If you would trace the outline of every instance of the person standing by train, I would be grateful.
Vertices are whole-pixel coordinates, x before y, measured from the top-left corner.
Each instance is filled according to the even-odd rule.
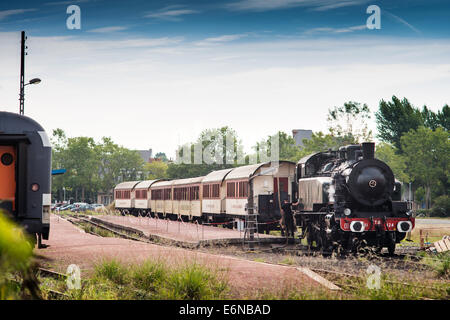
[[[292,203],[287,199],[285,199],[282,208],[284,215],[284,228],[286,231],[286,236],[288,239],[291,235],[293,239],[294,238],[295,232],[295,227],[292,209],[292,206],[297,206],[299,203],[299,201]]]

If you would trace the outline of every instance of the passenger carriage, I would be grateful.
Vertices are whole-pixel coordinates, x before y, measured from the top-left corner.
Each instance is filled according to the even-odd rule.
[[[154,182],[150,188],[151,205],[151,209],[153,213],[165,216],[173,213],[172,202],[172,186],[174,181],[158,181]]]
[[[173,213],[180,216],[184,216],[192,220],[193,217],[202,217],[202,195],[201,184],[204,177],[195,177],[197,178],[192,178],[176,180],[173,181],[173,206],[174,210]]]
[[[140,181],[129,181],[127,182],[123,182],[117,185],[114,190],[115,200],[115,208],[122,213],[133,213],[135,206],[135,187]]]
[[[206,221],[219,218],[224,218],[226,211],[226,185],[224,182],[225,177],[234,169],[230,168],[211,172],[202,179],[202,209],[203,213],[206,217]]]
[[[139,213],[146,214],[150,212],[151,212],[151,196],[150,187],[156,182],[160,180],[146,180],[138,183],[135,187],[135,208]]]
[[[277,162],[268,162],[261,164],[250,165],[235,168],[225,177],[226,191],[226,212],[227,216],[244,219],[247,214],[248,188],[249,181],[252,180],[253,186],[253,201],[255,208],[254,213],[259,214],[258,220],[262,222],[281,218],[280,211],[281,204],[284,199],[291,199],[293,187],[295,180],[295,163],[288,161],[281,161]]]

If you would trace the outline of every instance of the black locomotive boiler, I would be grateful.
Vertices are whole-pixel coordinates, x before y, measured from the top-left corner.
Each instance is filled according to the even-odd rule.
[[[297,225],[302,227],[302,232],[310,247],[322,251],[324,255],[329,255],[335,250],[346,252],[356,252],[360,247],[371,246],[380,251],[383,247],[387,247],[390,254],[394,253],[396,244],[405,238],[407,232],[412,231],[415,219],[411,217],[407,202],[401,200],[401,183],[395,180],[393,172],[388,165],[374,157],[375,149],[375,143],[363,143],[359,145],[351,145],[339,148],[340,150],[316,153],[301,159],[297,166],[298,197],[300,201],[300,206],[296,216]]]
[[[37,122],[30,118],[22,115],[6,112],[0,112],[0,210],[9,214],[13,219],[23,226],[28,233],[38,235],[38,243],[40,247],[42,238],[47,240],[49,236],[50,224],[51,188],[51,146],[48,138],[44,130]]]

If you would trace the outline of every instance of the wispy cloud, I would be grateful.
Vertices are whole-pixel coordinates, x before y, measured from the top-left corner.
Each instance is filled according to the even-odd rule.
[[[364,30],[368,27],[365,25],[360,25],[356,26],[339,28],[323,27],[315,28],[310,29],[304,32],[304,34],[309,35],[309,34],[328,33],[334,34],[347,33],[363,30]]]
[[[90,1],[92,0],[69,0],[65,1],[61,1],[51,2],[44,3],[44,5],[69,5],[74,4],[85,3]]]
[[[335,0],[240,0],[226,5],[226,7],[232,10],[241,11],[264,11],[280,9],[284,9],[294,7],[309,7],[313,10],[320,11],[330,10],[339,8],[343,7],[361,5],[365,3],[369,2],[369,0],[341,0],[337,1]]]
[[[174,5],[166,7],[154,12],[150,12],[145,15],[146,18],[163,19],[161,20],[177,21],[181,20],[180,16],[198,13],[201,11],[190,9],[186,9],[186,6]]]
[[[383,9],[382,14],[385,14],[392,18],[396,21],[406,26],[413,31],[418,34],[421,34],[421,31],[416,28],[405,20],[400,17],[389,12]]]
[[[2,20],[12,15],[22,14],[28,12],[32,11],[36,11],[38,9],[11,9],[13,10],[8,10],[0,11],[0,20]]]
[[[233,41],[247,36],[247,34],[235,34],[231,35],[224,35],[216,37],[207,38],[201,41],[196,42],[195,45],[201,46],[218,44]]]
[[[128,27],[122,26],[111,26],[109,27],[105,27],[93,29],[88,31],[88,32],[101,33],[105,33],[121,31],[128,29]]]

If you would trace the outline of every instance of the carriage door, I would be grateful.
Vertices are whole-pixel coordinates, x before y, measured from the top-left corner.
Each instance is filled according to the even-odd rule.
[[[16,192],[16,179],[15,175],[16,159],[16,152],[15,147],[11,146],[0,146],[0,209],[5,209],[11,213],[16,210],[15,196]]]
[[[278,201],[278,184],[280,188],[280,200],[282,204],[285,199],[289,200],[288,189],[288,178],[286,177],[279,177],[281,178],[274,178],[274,199],[275,209],[279,208]],[[279,184],[278,181],[277,181],[279,179]]]

